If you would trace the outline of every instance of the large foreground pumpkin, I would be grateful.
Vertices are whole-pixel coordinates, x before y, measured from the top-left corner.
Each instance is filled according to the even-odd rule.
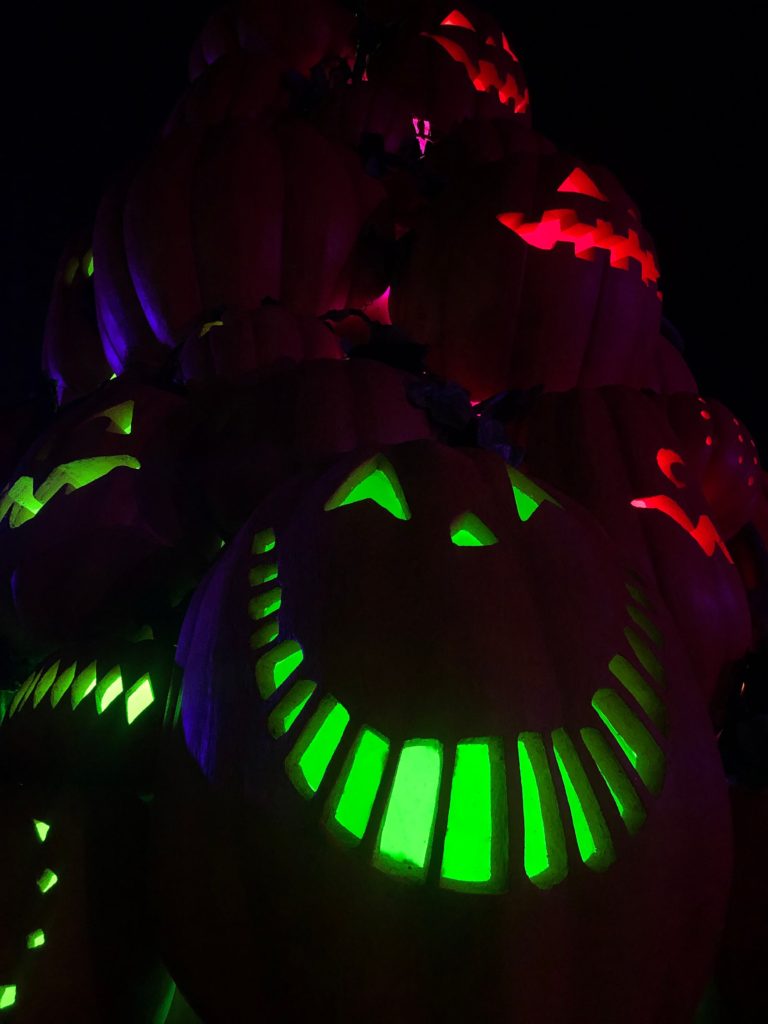
[[[186,739],[197,764],[181,768],[184,786],[163,802],[158,887],[168,965],[196,1011],[208,1022],[306,1018],[319,1006],[335,1021],[429,1020],[678,1022],[689,1018],[708,974],[723,910],[729,863],[727,805],[717,752],[674,630],[655,596],[638,586],[597,524],[578,507],[508,467],[497,455],[415,442],[344,459],[313,482],[297,482],[259,508],[195,598],[178,649],[185,670],[183,716]]]

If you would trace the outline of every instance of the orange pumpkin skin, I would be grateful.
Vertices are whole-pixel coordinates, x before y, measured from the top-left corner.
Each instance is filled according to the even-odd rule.
[[[745,653],[750,644],[749,610],[744,588],[730,556],[712,521],[713,511],[702,493],[695,465],[682,458],[678,436],[667,419],[664,400],[626,388],[604,388],[541,396],[526,422],[512,429],[512,438],[526,450],[524,465],[532,472],[546,477],[595,514],[645,580],[653,580],[683,636],[705,699],[714,700],[720,674]],[[666,508],[652,507],[658,496]]]
[[[416,442],[383,451],[396,473],[412,517],[403,521],[370,500],[323,509],[362,461],[381,453],[358,452],[313,481],[298,482],[265,503],[233,542],[191,605],[178,649],[185,672],[183,718],[187,743],[209,781],[190,763],[176,765],[186,798],[160,797],[162,839],[157,879],[165,955],[190,1003],[204,1019],[242,1021],[256,1013],[299,1019],[319,1000],[341,1021],[446,1019],[598,1021],[659,1021],[683,1020],[691,1014],[712,963],[729,863],[726,797],[714,742],[673,627],[651,593],[646,611],[665,633],[667,734],[646,723],[668,756],[659,794],[643,798],[648,818],[634,835],[627,834],[600,779],[590,776],[615,844],[616,861],[600,873],[584,867],[571,836],[563,791],[555,784],[567,838],[568,875],[543,891],[526,874],[516,742],[521,731],[538,732],[548,744],[550,731],[561,726],[574,736],[595,717],[589,698],[609,677],[608,664],[624,641],[628,580],[616,551],[590,516],[553,491],[526,522],[520,521],[505,465],[497,456]],[[362,843],[350,847],[323,834],[323,808],[359,726],[378,730],[392,742],[389,772],[408,737],[435,737],[446,746],[433,857],[424,881],[394,877],[370,864],[392,774],[386,775]],[[507,775],[510,863],[497,892],[454,892],[439,885],[453,751],[462,737],[501,736]],[[248,603],[262,592],[248,576],[275,559],[282,596],[278,643],[290,636],[303,646],[304,662],[291,678],[316,680],[318,690],[286,737],[272,739],[266,723],[282,693],[262,701],[253,678],[262,655]],[[315,796],[305,800],[293,787],[282,765],[321,697],[330,693],[350,711],[350,723]],[[496,536],[498,543],[471,549],[451,544],[450,523],[470,508]],[[207,909],[184,907],[183,891],[206,878]],[[275,546],[260,556],[250,552],[267,528],[274,528]],[[667,928],[658,930],[658,906],[663,906]]]
[[[435,372],[463,384],[477,400],[509,387],[557,390],[614,383],[659,388],[659,374],[655,362],[661,307],[657,291],[658,268],[651,239],[641,225],[634,206],[610,173],[521,141],[521,152],[498,162],[471,167],[449,184],[402,243],[407,254],[403,271],[393,283],[389,302],[392,319],[417,341],[430,346],[429,365]]]

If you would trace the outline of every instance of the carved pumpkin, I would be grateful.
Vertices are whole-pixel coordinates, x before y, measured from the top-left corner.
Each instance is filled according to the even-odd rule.
[[[96,297],[100,325],[110,363],[116,371],[133,363],[158,365],[178,342],[213,309],[229,306],[256,310],[265,298],[277,299],[301,314],[319,315],[331,308],[355,305],[353,255],[365,219],[384,196],[383,188],[360,169],[355,155],[331,143],[305,122],[288,119],[276,121],[225,120],[211,127],[180,127],[161,140],[130,180],[117,184],[104,200],[97,216],[94,249],[97,266]]]
[[[418,341],[430,346],[429,365],[437,373],[458,381],[479,399],[508,387],[527,388],[542,384],[548,391],[613,383],[656,387],[654,355],[658,339],[661,308],[657,292],[658,269],[651,240],[640,223],[635,206],[608,172],[585,165],[561,153],[535,153],[528,148],[517,156],[473,169],[446,188],[404,242],[408,255],[403,272],[392,284],[390,303],[392,319]]]
[[[686,1019],[696,1002],[721,919],[728,861],[725,792],[714,743],[673,629],[652,595],[638,587],[595,521],[545,484],[527,478],[492,454],[416,442],[379,452],[357,453],[312,482],[297,482],[258,509],[192,602],[178,648],[186,676],[182,715],[188,747],[214,786],[208,800],[199,780],[184,784],[185,802],[165,802],[159,894],[167,959],[194,1008],[206,1019],[245,1020],[245,1013],[299,1019],[320,1003],[338,1020],[509,1019],[556,1021]],[[206,905],[183,910],[181,894],[204,876]],[[564,960],[551,951],[566,948],[568,977],[590,977],[590,986],[562,986]],[[665,929],[658,929],[659,906],[665,907]]]
[[[626,388],[602,388],[542,396],[523,425],[512,430],[514,440],[525,447],[525,466],[550,480],[589,509],[624,550],[632,565],[648,580],[654,581],[687,645],[704,697],[712,699],[720,673],[734,660],[742,657],[750,643],[749,613],[744,589],[729,552],[712,519],[712,513],[698,485],[696,473],[675,447],[679,441],[666,416],[662,404],[652,396]]]
[[[109,378],[111,370],[104,354],[97,326],[93,290],[94,262],[89,235],[81,233],[65,248],[57,267],[45,327],[42,361],[43,370],[55,382],[57,397],[60,404],[90,392]]]
[[[176,394],[121,378],[105,385],[87,399],[62,411],[22,460],[0,496],[0,599],[6,636],[14,646],[28,645],[39,654],[101,629],[138,627],[154,612],[162,612],[183,597],[205,565],[216,538],[187,492],[189,469],[184,455],[188,415],[185,400]]]

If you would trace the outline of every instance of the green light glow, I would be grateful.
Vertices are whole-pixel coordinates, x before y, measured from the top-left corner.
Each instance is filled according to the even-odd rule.
[[[0,1010],[4,1010],[13,1006],[16,1003],[17,989],[16,985],[0,985]]]
[[[132,423],[134,411],[134,402],[129,400],[111,407],[98,414],[97,418],[105,418],[110,421],[110,425],[106,430],[111,433],[117,433],[125,435],[130,435],[132,431]]]
[[[580,857],[587,866],[596,871],[606,870],[615,860],[615,854],[609,830],[596,797],[574,745],[563,728],[552,732],[553,748],[568,802]]]
[[[664,755],[649,732],[614,690],[610,689],[600,689],[592,697],[592,706],[610,731],[624,754],[646,787],[654,794],[658,794],[662,785],[664,773]]]
[[[82,260],[82,265],[84,273],[90,278],[94,272],[94,258],[92,249],[89,249],[84,256]]]
[[[10,511],[9,524],[11,528],[15,528],[28,521],[36,515],[42,507],[42,503],[34,493],[34,482],[31,476],[22,476],[4,490],[0,502],[0,523]]]
[[[282,595],[282,591],[280,587],[276,587],[254,597],[249,600],[248,608],[249,616],[254,620],[262,619],[273,614],[278,611],[281,605]]]
[[[375,849],[373,859],[374,866],[384,872],[419,881],[425,878],[431,854],[442,769],[442,746],[438,740],[414,739],[405,742],[400,755]]]
[[[40,675],[40,669],[30,675],[20,686],[14,695],[9,711],[9,717],[12,717],[20,707],[26,700],[33,689]]]
[[[388,459],[382,455],[378,455],[368,460],[352,472],[326,503],[324,507],[327,511],[366,500],[371,500],[400,520],[409,520],[411,515],[406,499],[396,473]]]
[[[665,675],[663,667],[655,655],[633,630],[626,628],[624,634],[640,664],[655,682],[661,687],[665,687]]]
[[[654,691],[628,660],[617,654],[610,660],[609,669],[614,676],[635,699],[649,717],[662,731],[666,731],[666,708]]]
[[[99,682],[96,688],[95,697],[97,712],[100,716],[108,707],[123,691],[123,685],[120,668],[119,666],[114,666]]]
[[[275,580],[278,575],[277,563],[271,562],[255,566],[249,572],[249,582],[251,586],[257,586]]]
[[[260,694],[265,700],[278,690],[303,661],[303,650],[295,640],[288,640],[278,644],[259,658],[255,667],[255,677]]]
[[[117,374],[113,372],[110,376],[109,379],[110,381],[113,380],[117,379]]]
[[[621,817],[629,833],[634,835],[644,823],[646,816],[645,809],[627,775],[600,731],[590,728],[585,728],[581,730],[582,740],[594,761],[615,803]]]
[[[522,793],[524,825],[524,868],[530,880],[539,888],[547,889],[562,881],[568,873],[567,855],[564,833],[555,790],[543,741],[539,733],[521,733],[518,739],[518,748]]]
[[[627,605],[628,614],[652,642],[659,646],[663,643],[663,637],[657,626],[650,620],[646,614],[632,605]]]
[[[40,843],[44,843],[50,830],[50,825],[42,820],[34,819],[33,820],[34,827]]]
[[[485,738],[461,741],[457,746],[441,871],[441,886],[468,891],[499,891],[505,882],[507,870],[507,812],[506,779],[501,740]]]
[[[518,515],[522,522],[527,522],[542,503],[547,502],[558,508],[563,507],[545,491],[517,469],[508,466],[507,471],[513,490],[514,498]]]
[[[52,707],[56,707],[63,696],[67,691],[73,682],[78,664],[74,662],[61,672],[57,678],[51,690],[50,702]]]
[[[37,881],[38,888],[41,894],[44,894],[54,887],[58,881],[58,876],[50,869],[46,868],[40,877]]]
[[[278,704],[269,715],[267,723],[268,730],[274,738],[278,738],[286,734],[290,729],[303,710],[316,688],[316,683],[310,680],[298,680],[288,693]]]
[[[61,662],[57,660],[55,663],[48,668],[36,684],[34,689],[33,706],[37,707],[42,699],[54,683]]]
[[[277,638],[279,631],[278,618],[275,616],[264,621],[262,625],[251,634],[250,641],[250,646],[252,650],[258,650],[270,644]]]
[[[66,285],[71,285],[73,282],[79,268],[80,264],[78,257],[72,257],[67,262],[64,273],[64,277]]]
[[[71,704],[74,711],[80,703],[96,686],[97,682],[97,673],[96,662],[94,661],[81,671],[73,683],[71,690]]]
[[[42,929],[37,929],[28,935],[26,941],[27,949],[33,949],[41,947],[45,944],[45,935]]]
[[[285,760],[286,771],[297,790],[306,798],[311,798],[317,791],[349,721],[349,714],[346,708],[329,695],[324,698],[300,735],[293,749]]]
[[[639,605],[645,608],[648,608],[648,602],[646,597],[642,590],[638,586],[627,583],[626,588],[633,600]]]
[[[358,735],[329,799],[325,822],[330,831],[344,842],[355,845],[361,841],[367,828],[375,798],[379,788],[388,757],[390,744],[388,738],[369,728],[363,728]]]
[[[262,554],[273,550],[276,545],[276,540],[274,530],[270,528],[257,532],[254,536],[251,548],[251,554]]]
[[[450,525],[450,532],[452,543],[458,546],[468,547],[489,546],[498,543],[498,539],[492,531],[474,514],[470,512],[465,512],[455,518]]]
[[[154,694],[150,676],[146,674],[133,685],[126,693],[125,701],[127,722],[129,725],[154,702]]]

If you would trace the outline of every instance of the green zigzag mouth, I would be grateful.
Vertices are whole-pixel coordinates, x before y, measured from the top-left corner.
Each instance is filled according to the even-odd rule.
[[[352,720],[346,706],[299,673],[305,654],[297,639],[280,635],[279,615],[282,597],[275,530],[267,529],[256,532],[251,548],[249,615],[256,627],[251,636],[255,681],[262,700],[272,702],[266,727],[276,741],[296,731],[299,735],[285,758],[285,771],[299,793],[310,801],[337,770],[320,817],[327,832],[345,847],[370,846],[372,866],[389,875],[421,884],[436,877],[440,887],[470,893],[504,893],[515,868],[510,862],[507,786],[514,775],[514,757],[506,757],[501,736],[469,737],[456,743],[447,812],[441,835],[437,834],[439,798],[446,783],[446,747],[438,738],[405,739],[395,759],[391,741],[373,726],[361,725],[339,768],[338,751]],[[607,665],[616,685],[597,688],[590,701],[597,720],[579,730],[582,754],[564,727],[550,733],[521,732],[516,740],[524,843],[523,870],[531,884],[546,890],[564,881],[569,871],[565,822],[570,821],[581,862],[595,872],[605,871],[617,860],[613,840],[590,775],[603,783],[627,831],[633,836],[644,824],[647,812],[638,789],[658,797],[664,782],[665,756],[652,731],[667,733],[667,711],[659,692],[665,688],[665,672],[658,653],[664,638],[650,616],[648,599],[637,582],[629,582],[625,637],[633,657],[616,654]],[[555,781],[559,775],[569,813],[566,818]],[[442,839],[442,856],[436,872],[438,845]]]

